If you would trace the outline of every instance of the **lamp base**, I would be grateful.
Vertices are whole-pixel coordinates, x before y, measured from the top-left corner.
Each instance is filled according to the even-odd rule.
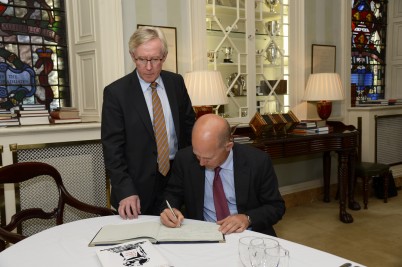
[[[330,101],[321,101],[317,102],[317,112],[319,116],[322,120],[326,120],[330,117],[332,110],[332,102]]]
[[[196,119],[197,119],[203,115],[208,114],[214,113],[213,112],[213,107],[211,106],[194,106],[193,108],[196,114]]]

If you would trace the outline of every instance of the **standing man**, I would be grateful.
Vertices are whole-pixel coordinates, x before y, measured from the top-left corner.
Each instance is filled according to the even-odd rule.
[[[210,221],[215,222],[220,225],[219,230],[226,235],[235,232],[241,232],[247,229],[275,236],[275,232],[272,226],[280,220],[285,212],[285,204],[278,189],[277,178],[271,161],[267,153],[249,145],[235,144],[232,140],[229,123],[224,119],[211,113],[198,118],[192,133],[192,147],[185,148],[177,153],[172,171],[172,174],[165,191],[165,197],[170,203],[176,216],[162,203],[161,223],[169,227],[179,227],[184,216],[179,209],[184,204],[186,216],[191,219]]]
[[[170,174],[170,166],[178,149],[191,145],[191,131],[196,117],[182,76],[174,73],[162,70],[162,66],[166,59],[168,52],[168,47],[165,37],[160,29],[151,27],[142,27],[133,34],[129,41],[129,51],[136,68],[133,72],[121,78],[107,86],[104,91],[101,132],[106,168],[111,181],[111,205],[117,209],[121,217],[125,219],[137,218],[139,214],[159,215],[160,207],[162,200],[162,193]]]

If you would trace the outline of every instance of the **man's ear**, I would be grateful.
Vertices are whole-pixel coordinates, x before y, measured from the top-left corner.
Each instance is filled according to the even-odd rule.
[[[227,151],[229,151],[233,148],[234,144],[233,138],[232,140],[227,142],[225,146],[226,150]]]
[[[168,53],[166,53],[163,58],[162,61],[163,64],[166,60]]]
[[[134,53],[131,52],[129,53],[133,62],[135,63],[135,57]]]

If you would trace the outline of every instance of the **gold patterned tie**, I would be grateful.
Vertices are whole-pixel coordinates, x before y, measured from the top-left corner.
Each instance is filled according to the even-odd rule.
[[[153,119],[154,121],[154,131],[156,140],[158,157],[158,167],[159,171],[162,175],[166,176],[170,168],[169,153],[169,149],[167,133],[164,115],[161,102],[156,89],[157,87],[157,82],[152,82],[150,86],[152,90]]]

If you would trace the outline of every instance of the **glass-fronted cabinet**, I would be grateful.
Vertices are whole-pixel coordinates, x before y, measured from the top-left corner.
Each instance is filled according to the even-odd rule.
[[[227,118],[251,118],[256,111],[263,113],[288,112],[288,102],[289,70],[288,66],[289,58],[288,46],[289,40],[289,9],[288,0],[258,0],[254,1],[238,0],[207,0],[205,21],[206,37],[206,48],[205,57],[208,69],[220,71],[223,79],[227,86],[228,104],[218,107],[218,113]]]

